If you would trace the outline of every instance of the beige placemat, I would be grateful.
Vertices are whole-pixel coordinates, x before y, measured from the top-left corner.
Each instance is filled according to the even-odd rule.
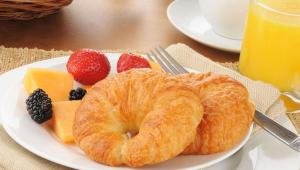
[[[255,82],[237,73],[237,63],[222,63],[222,66],[204,57],[187,46],[183,44],[176,44],[168,47],[167,49],[178,61],[184,65],[204,72],[211,71],[218,73],[231,75],[233,77],[239,80],[247,87],[251,94],[251,97],[257,106],[257,109],[263,112],[269,113],[269,115],[275,119],[280,116],[284,116],[285,110],[282,102],[278,98],[280,94],[278,90],[269,85],[259,82]],[[0,127],[0,169],[18,170],[37,169],[41,170],[56,169],[69,169],[50,162],[32,154],[14,142],[4,131],[2,127]],[[17,48],[6,48],[0,45],[0,73],[4,72],[22,65],[59,56],[69,55],[73,52],[70,51],[57,51],[55,50],[47,51],[39,49]],[[114,49],[109,51],[115,51]],[[255,131],[257,131],[257,127]]]

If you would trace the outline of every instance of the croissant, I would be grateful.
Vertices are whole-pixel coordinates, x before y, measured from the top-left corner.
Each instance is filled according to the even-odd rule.
[[[249,95],[247,89],[239,82],[227,76],[210,73],[202,74],[191,74],[178,75],[178,78],[185,82],[189,86],[193,86],[198,92],[204,111],[204,115],[197,129],[197,134],[195,139],[185,150],[182,154],[208,154],[225,151],[238,144],[246,135],[252,122],[255,108],[251,101],[249,99]]]
[[[188,85],[183,82],[178,78],[164,73],[154,72],[147,70],[131,70],[105,79],[95,84],[91,90],[85,96],[77,110],[75,115],[73,127],[73,135],[78,146],[92,159],[98,162],[112,166],[116,166],[124,164],[133,167],[137,167],[149,164],[158,163],[172,158],[184,151],[184,149],[194,141],[196,134],[197,127],[203,115],[203,108],[198,93],[195,88]]]

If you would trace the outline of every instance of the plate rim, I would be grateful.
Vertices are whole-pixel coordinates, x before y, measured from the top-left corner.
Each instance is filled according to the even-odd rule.
[[[8,103],[9,103],[10,100],[5,101],[7,102],[1,103],[0,107],[0,120],[2,120],[2,125],[4,129],[11,138],[19,145],[24,148],[28,151],[42,158],[58,164],[64,166],[77,169],[88,169],[86,168],[81,166],[70,162],[58,159],[56,159],[43,153],[38,150],[34,149],[34,147],[30,146],[25,143],[11,130],[9,126],[10,126],[8,122],[5,122],[1,119],[4,115],[3,108],[2,106]],[[22,71],[22,70],[32,66],[34,66],[41,67],[37,65],[43,64],[48,66],[46,67],[49,67],[66,62],[66,58],[70,56],[60,56],[62,57],[58,57],[39,61],[21,66],[7,72],[1,75],[0,76],[0,81],[4,81],[1,79],[4,75],[7,77],[11,77],[8,75],[12,74],[16,82],[13,83],[2,97],[1,99],[5,98],[13,89],[19,82],[19,77],[17,77],[17,73]],[[205,168],[211,166],[219,162],[228,158],[241,149],[246,145],[250,138],[251,134],[253,130],[253,124],[255,123],[252,123],[249,129],[247,134],[240,143],[230,150],[224,155],[218,158],[206,163],[204,163],[190,167],[184,168],[182,169],[186,169]],[[101,164],[107,168],[115,169],[115,167],[112,167]],[[115,54],[117,53],[104,53],[107,55]],[[122,167],[120,167],[126,169],[131,167]],[[191,69],[189,70],[193,70],[195,69]]]
[[[241,47],[239,48],[235,48],[225,47],[220,45],[216,45],[213,43],[208,42],[197,38],[191,33],[184,28],[183,28],[177,24],[173,17],[171,13],[171,11],[179,0],[174,0],[168,5],[167,10],[167,17],[171,24],[178,30],[185,35],[192,39],[209,47],[224,51],[236,53],[240,53],[241,49]],[[230,40],[234,40],[234,39],[230,39],[225,37],[222,37],[223,38]],[[242,40],[235,40],[236,41],[240,41],[241,44],[242,42]],[[221,37],[220,35],[219,35],[215,33],[218,37]]]

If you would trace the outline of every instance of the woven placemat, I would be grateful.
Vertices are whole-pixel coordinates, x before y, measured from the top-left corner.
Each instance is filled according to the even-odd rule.
[[[52,50],[48,51],[40,49],[34,48],[35,49],[23,48],[7,48],[3,46],[0,46],[0,74],[5,72],[23,65],[43,60],[57,57],[62,56],[70,55],[73,51]],[[237,62],[233,63],[219,63],[226,67],[236,70],[238,69],[238,63]],[[102,50],[100,51],[107,52],[118,52],[125,51],[121,50],[117,49],[119,50]],[[138,53],[143,53],[143,52],[132,50],[125,50],[127,52]]]
[[[20,66],[38,61],[56,57],[61,56],[69,55],[73,52],[71,51],[64,51],[52,50],[48,51],[39,49],[17,48],[5,48],[4,46],[0,46],[0,74]]]
[[[293,113],[287,113],[288,116],[291,121],[295,127],[299,135],[300,133],[300,110],[299,112]]]

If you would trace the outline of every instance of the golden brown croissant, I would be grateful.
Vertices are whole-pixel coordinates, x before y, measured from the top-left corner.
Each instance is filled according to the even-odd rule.
[[[184,84],[181,80],[173,76],[162,73],[143,70],[132,70],[106,79],[97,83],[86,95],[76,112],[73,128],[73,134],[76,142],[81,149],[92,159],[98,162],[115,166],[123,164],[134,167],[161,162],[172,158],[181,153],[195,138],[197,127],[203,115],[203,109],[196,91],[188,85]],[[139,133],[131,138],[126,135],[127,131],[132,134]]]
[[[241,141],[247,133],[252,122],[255,108],[253,104],[249,100],[249,95],[247,89],[239,82],[227,76],[217,75],[210,73],[205,74],[186,74],[178,76],[188,85],[196,88],[199,94],[204,110],[204,115],[198,128],[196,137],[193,143],[186,148],[183,154],[207,154],[225,151],[233,147]]]

